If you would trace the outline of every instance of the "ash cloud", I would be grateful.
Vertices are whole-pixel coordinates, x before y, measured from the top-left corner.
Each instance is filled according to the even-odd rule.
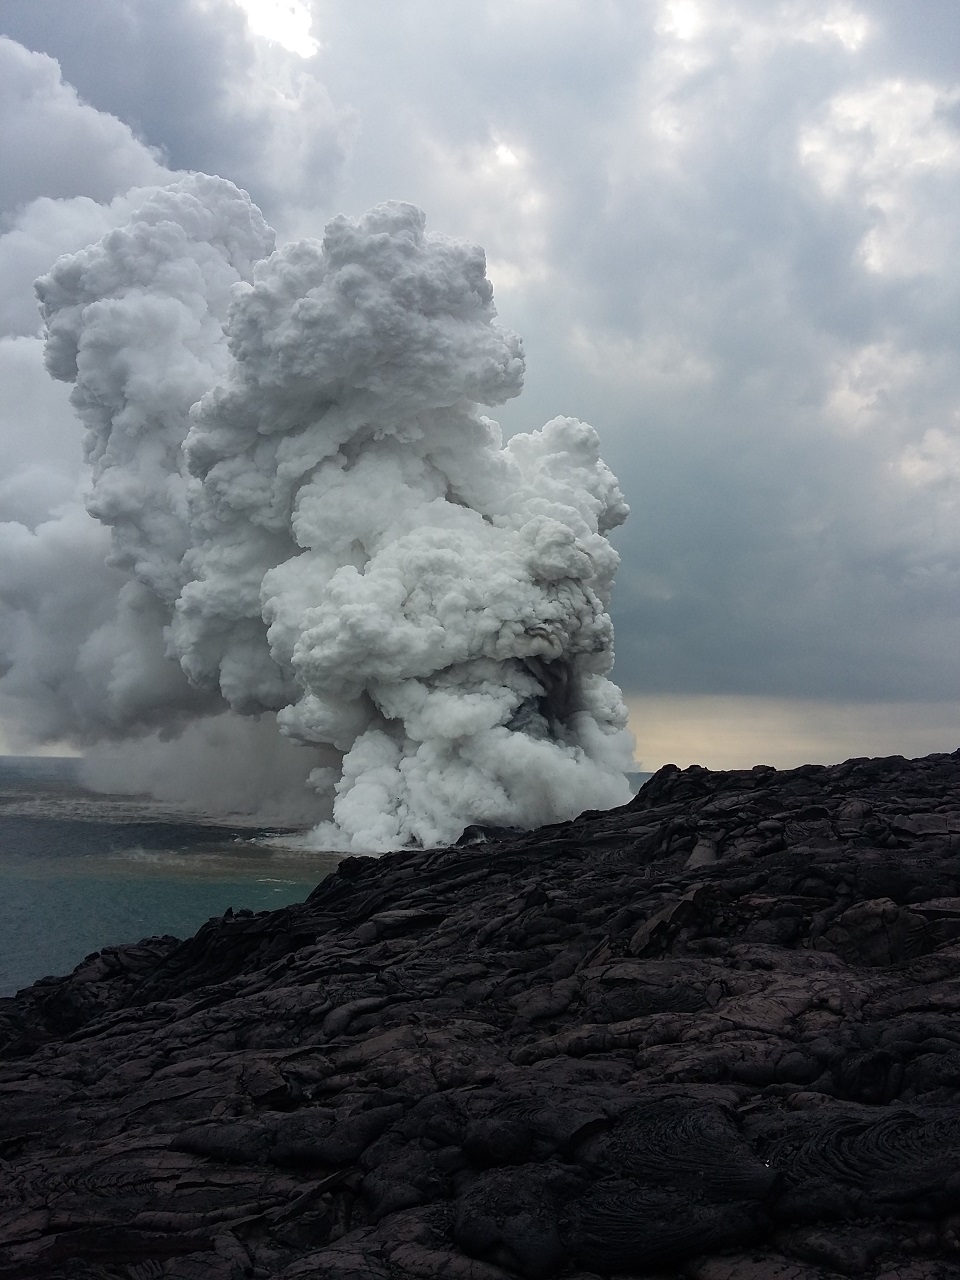
[[[64,256],[36,283],[46,328],[46,364],[53,377],[72,383],[71,402],[86,427],[90,526],[76,543],[94,573],[120,589],[91,592],[89,621],[57,655],[48,729],[84,743],[151,736],[146,757],[156,764],[157,743],[253,717],[257,730],[239,734],[253,763],[279,735],[302,747],[294,773],[308,774],[323,821],[314,836],[319,845],[366,850],[451,841],[470,822],[531,826],[626,801],[631,747],[621,695],[609,679],[614,640],[608,607],[617,557],[605,535],[628,514],[615,479],[600,458],[595,430],[569,417],[503,442],[498,425],[480,411],[520,394],[524,370],[521,341],[498,322],[481,249],[427,232],[421,210],[401,202],[380,205],[358,220],[335,218],[320,241],[306,240],[274,250],[273,235],[249,197],[226,181],[196,174],[170,186],[143,190],[129,221],[79,253]],[[42,612],[36,600],[20,608],[21,631]],[[18,697],[31,704],[30,672],[20,671]],[[100,751],[99,779],[110,772],[110,751]]]

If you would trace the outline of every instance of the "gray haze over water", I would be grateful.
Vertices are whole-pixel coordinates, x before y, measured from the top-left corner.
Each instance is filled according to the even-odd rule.
[[[216,821],[202,815],[184,815],[144,797],[111,797],[89,793],[78,783],[79,761],[0,758],[0,995],[8,995],[46,975],[67,973],[91,951],[156,934],[190,935],[211,916],[221,915],[228,907],[260,911],[302,900],[335,865],[341,856],[269,843],[270,833],[241,819]]]

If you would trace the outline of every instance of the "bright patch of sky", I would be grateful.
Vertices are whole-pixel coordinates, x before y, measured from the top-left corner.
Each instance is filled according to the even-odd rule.
[[[250,30],[254,35],[276,43],[302,58],[310,58],[319,50],[319,43],[311,34],[312,16],[309,5],[299,0],[235,0],[245,14]]]
[[[855,756],[903,755],[908,758],[956,750],[960,703],[955,701],[935,706],[913,702],[847,703],[822,700],[724,696],[681,696],[635,698],[630,701],[631,724],[637,739],[638,767],[651,773],[666,763],[724,769],[750,768],[761,763],[785,770],[806,763],[835,764]]]

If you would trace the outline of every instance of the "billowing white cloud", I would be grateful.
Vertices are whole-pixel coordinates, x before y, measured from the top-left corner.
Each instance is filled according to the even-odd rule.
[[[64,256],[36,283],[46,330],[45,365],[54,378],[74,384],[70,402],[86,426],[87,511],[112,532],[107,563],[122,582],[111,617],[80,616],[53,652],[24,657],[63,600],[60,574],[45,575],[41,549],[66,526],[63,518],[31,535],[9,525],[9,558],[33,564],[26,599],[18,578],[0,596],[12,616],[9,650],[16,655],[0,689],[29,708],[32,682],[43,714],[60,716],[42,731],[84,742],[160,729],[169,734],[226,708],[241,715],[275,714],[282,733],[313,751],[312,783],[332,801],[332,819],[316,835],[322,843],[363,850],[451,841],[471,822],[530,826],[624,800],[632,746],[620,693],[607,677],[613,661],[609,598],[618,558],[605,537],[627,510],[592,428],[564,417],[503,444],[498,426],[479,411],[520,393],[524,361],[518,337],[498,324],[481,249],[425,232],[423,214],[411,204],[382,204],[357,221],[335,218],[320,241],[299,241],[273,253],[273,235],[247,195],[223,180],[196,175],[141,194],[129,221],[81,252]]]

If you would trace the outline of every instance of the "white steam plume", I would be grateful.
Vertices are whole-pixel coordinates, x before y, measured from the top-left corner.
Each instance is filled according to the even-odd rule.
[[[111,529],[110,569],[124,580],[116,613],[87,638],[77,656],[83,696],[73,697],[71,733],[83,740],[165,731],[220,712],[275,718],[281,734],[308,747],[312,784],[332,801],[332,819],[317,829],[317,843],[362,851],[451,841],[471,822],[530,827],[627,800],[631,748],[620,691],[607,678],[613,659],[609,598],[617,557],[605,535],[628,511],[591,427],[565,417],[503,444],[498,426],[479,411],[520,393],[524,363],[519,338],[499,325],[480,249],[425,232],[422,212],[399,202],[380,205],[358,221],[335,218],[320,241],[303,241],[277,250],[257,208],[230,183],[200,175],[145,193],[133,220],[84,252],[62,258],[37,285],[47,329],[47,365],[53,376],[73,382],[72,402],[86,426],[90,513]]]

